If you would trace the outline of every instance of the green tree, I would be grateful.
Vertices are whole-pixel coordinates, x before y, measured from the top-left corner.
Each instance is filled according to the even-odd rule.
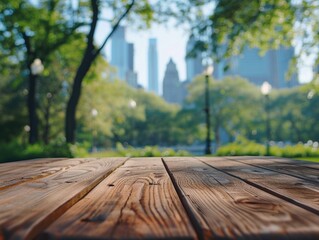
[[[126,1],[112,1],[103,3],[102,1],[95,0],[91,0],[85,3],[90,6],[89,9],[92,15],[91,18],[91,22],[89,26],[89,30],[86,36],[87,40],[87,44],[80,64],[76,72],[73,82],[71,95],[67,105],[65,124],[65,129],[66,141],[70,143],[75,143],[76,119],[76,110],[80,99],[81,93],[82,83],[92,64],[99,55],[110,38],[122,21],[130,12],[133,7],[135,7],[135,11],[144,21],[149,22],[151,18],[151,9],[147,0],[140,1],[137,3],[133,0],[129,3]],[[113,18],[111,20],[111,29],[100,46],[94,46],[94,37],[96,33],[97,26],[103,7],[114,13]]]
[[[196,47],[202,51],[210,52],[217,61],[241,53],[246,46],[260,49],[264,52],[269,49],[277,48],[280,46],[291,46],[293,41],[297,41],[301,47],[298,56],[314,54],[314,49],[318,46],[319,38],[318,30],[319,22],[319,2],[316,0],[299,0],[295,1],[291,0],[244,0],[240,1],[232,0],[215,0],[211,11],[207,11],[191,23],[193,27],[193,34],[198,40]]]
[[[218,81],[210,79],[210,100],[211,124],[213,129],[215,142],[217,147],[220,145],[220,130],[223,129],[227,132],[230,138],[234,138],[238,135],[240,135],[248,137],[255,129],[258,124],[262,121],[261,117],[262,106],[261,95],[258,88],[248,82],[248,81],[238,77],[228,77],[221,81]],[[187,100],[191,107],[193,105],[193,116],[197,118],[197,124],[204,123],[204,91],[205,86],[203,77],[198,77],[189,87],[189,95]]]
[[[1,26],[0,31],[0,42],[1,56],[6,57],[10,56],[11,63],[19,63],[23,68],[25,76],[28,80],[28,96],[27,103],[30,129],[29,142],[34,144],[38,139],[38,118],[36,110],[37,104],[36,100],[37,82],[37,75],[32,73],[31,66],[35,59],[40,59],[47,68],[46,61],[50,54],[57,50],[60,46],[66,43],[76,36],[76,30],[84,23],[78,23],[73,21],[78,17],[79,12],[73,11],[69,11],[71,3],[57,0],[44,0],[37,2],[25,0],[11,0],[0,3],[0,22]]]

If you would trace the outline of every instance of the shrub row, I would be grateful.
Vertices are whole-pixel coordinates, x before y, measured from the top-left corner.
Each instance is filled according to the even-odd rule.
[[[226,145],[219,148],[217,152],[217,156],[262,156],[266,155],[266,148],[264,145],[249,141],[243,142],[237,142]],[[298,144],[294,145],[288,145],[284,147],[274,146],[270,146],[270,155],[274,156],[291,158],[306,157],[319,157],[319,149],[310,146],[306,146],[302,144]]]

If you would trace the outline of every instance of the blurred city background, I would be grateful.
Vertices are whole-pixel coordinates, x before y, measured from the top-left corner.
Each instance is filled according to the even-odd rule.
[[[42,157],[127,156],[170,156],[214,154],[219,155],[272,155],[317,161],[319,157],[318,143],[319,139],[319,74],[318,54],[319,32],[319,1],[309,0],[245,0],[241,1],[219,0],[212,1],[168,0],[157,1],[97,0],[9,0],[0,4],[0,153],[0,162]]]

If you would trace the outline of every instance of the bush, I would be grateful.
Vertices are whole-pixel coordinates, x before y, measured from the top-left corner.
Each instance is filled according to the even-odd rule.
[[[22,145],[17,142],[11,142],[7,144],[4,143],[0,144],[0,151],[1,153],[0,158],[0,162],[7,162],[14,161],[31,159],[38,158],[49,158],[64,157],[68,158],[82,156],[87,155],[85,148],[77,145],[72,145],[64,143],[58,143],[58,142],[47,145],[39,144],[39,143],[31,145]]]
[[[256,143],[245,139],[240,139],[240,140],[230,144],[220,147],[217,152],[216,155],[221,156],[258,156],[265,155],[266,151],[265,146]]]
[[[222,156],[262,156],[266,154],[266,148],[264,145],[256,143],[251,141],[245,140],[242,140],[220,147],[215,155]],[[270,151],[270,155],[274,156],[291,158],[310,157],[319,157],[319,149],[311,146],[304,145],[300,143],[295,145],[288,145],[284,147],[271,146]]]
[[[131,157],[150,157],[179,156],[191,156],[189,155],[191,154],[186,151],[181,151],[183,150],[176,151],[172,149],[168,148],[160,150],[157,146],[146,146],[143,148],[136,148],[130,147],[124,148],[122,144],[121,143],[117,143],[116,148],[117,152],[122,156]]]

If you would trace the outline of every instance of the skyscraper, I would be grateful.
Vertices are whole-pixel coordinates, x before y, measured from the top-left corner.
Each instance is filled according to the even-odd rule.
[[[122,80],[125,80],[130,86],[134,87],[138,87],[137,77],[137,73],[135,72],[134,71],[134,45],[133,43],[129,43],[126,41],[125,34],[125,29],[123,26],[119,26],[112,36],[111,59],[111,64],[117,68],[117,73],[118,77]]]
[[[137,88],[138,86],[137,78],[137,74],[138,73],[134,72],[134,44],[130,43],[127,44],[128,48],[127,55],[129,56],[127,57],[128,63],[128,68],[126,72],[126,82],[131,86]]]
[[[132,43],[128,43],[128,69],[132,71],[134,70],[134,44]]]
[[[128,69],[128,45],[125,38],[125,29],[123,26],[119,26],[116,30],[112,36],[111,55],[111,65],[115,66],[116,67],[118,72],[118,76],[121,80],[125,80],[126,78],[126,73]]]
[[[153,38],[151,38],[150,40],[149,38],[148,57],[148,87],[149,91],[151,91],[157,94],[158,96],[159,92],[158,73],[158,63],[157,44],[157,40]]]
[[[172,103],[181,104],[182,102],[182,89],[181,84],[176,66],[172,59],[170,59],[168,64],[167,65],[163,81],[163,97],[167,102]]]
[[[289,68],[290,61],[294,55],[294,48],[292,47],[288,48],[282,47],[276,50],[269,50],[265,55],[261,56],[259,54],[259,49],[255,48],[249,48],[245,49],[241,55],[232,57],[229,61],[230,67],[225,73],[223,68],[227,65],[225,61],[215,64],[215,68],[214,75],[217,79],[221,79],[225,76],[233,75],[237,75],[246,78],[251,82],[257,85],[261,85],[264,81],[268,81],[274,88],[281,88],[290,87],[298,85],[297,74],[293,75],[290,79],[286,80],[286,74]]]
[[[186,72],[187,77],[186,81],[192,81],[195,76],[202,74],[204,68],[202,64],[202,57],[200,53],[195,51],[194,55],[192,56],[187,56],[185,57],[186,61]],[[188,54],[193,50],[195,43],[195,42],[194,38],[190,37],[187,43],[186,50],[187,54]]]

